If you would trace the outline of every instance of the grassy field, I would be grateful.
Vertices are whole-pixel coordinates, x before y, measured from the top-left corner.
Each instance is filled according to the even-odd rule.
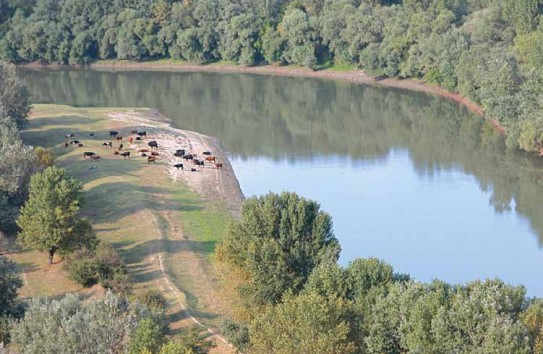
[[[56,164],[67,169],[72,175],[84,184],[85,203],[82,209],[83,215],[90,219],[100,239],[111,243],[118,249],[127,265],[136,292],[151,288],[158,288],[170,300],[172,319],[182,324],[186,319],[179,301],[179,297],[169,291],[157,258],[162,257],[166,272],[183,295],[182,300],[194,317],[209,325],[216,325],[223,311],[223,302],[216,296],[217,278],[213,271],[212,260],[215,245],[223,236],[230,217],[222,204],[203,200],[182,182],[175,182],[170,179],[159,162],[155,165],[146,163],[144,158],[138,157],[127,159],[113,155],[113,149],[102,147],[101,142],[109,140],[108,130],[113,129],[125,132],[138,128],[123,126],[107,117],[108,112],[125,110],[112,108],[78,108],[55,105],[35,105],[30,120],[30,126],[23,134],[23,138],[28,144],[50,148],[56,156]],[[10,256],[22,266],[25,283],[21,293],[22,297],[40,296],[59,296],[67,292],[85,291],[69,280],[61,262],[48,267],[46,254],[20,250]],[[64,147],[65,135],[72,132],[85,147]],[[83,151],[92,151],[103,157],[98,162],[83,158]]]

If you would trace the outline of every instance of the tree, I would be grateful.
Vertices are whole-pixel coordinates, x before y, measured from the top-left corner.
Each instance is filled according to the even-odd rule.
[[[321,210],[317,203],[300,197],[294,193],[285,192],[279,195],[272,193],[259,198],[250,198],[244,202],[240,220],[232,222],[228,229],[226,236],[219,247],[218,253],[220,259],[237,267],[246,269],[250,275],[250,282],[238,290],[249,307],[278,303],[285,292],[289,290],[295,292],[300,291],[314,268],[324,261],[337,260],[340,248],[338,241],[332,233],[332,222],[330,216]]]
[[[13,323],[11,334],[12,344],[18,353],[31,354],[77,353],[85,354],[116,353],[127,352],[129,340],[143,320],[157,326],[163,331],[165,318],[163,314],[153,312],[138,303],[130,303],[124,298],[107,291],[104,297],[84,301],[72,293],[60,299],[33,298],[29,301],[24,318]]]
[[[129,352],[132,354],[148,353],[153,353],[157,352],[165,341],[165,337],[159,325],[150,318],[145,318],[139,322],[136,329],[131,337],[129,345]]]
[[[15,263],[3,256],[0,256],[0,317],[12,316],[18,313],[17,300],[17,291],[23,284],[17,273]]]
[[[255,353],[285,354],[294,353],[342,353],[346,354],[355,352],[355,344],[349,340],[351,329],[348,319],[348,304],[342,300],[334,298],[330,299],[314,294],[303,294],[296,296],[290,294],[285,297],[282,303],[275,306],[270,306],[250,324],[250,334],[252,349]]]
[[[16,223],[22,230],[19,236],[19,240],[25,247],[37,247],[40,251],[49,253],[49,264],[52,264],[54,255],[57,251],[64,254],[82,247],[94,248],[96,239],[90,223],[79,216],[82,186],[79,182],[69,176],[66,170],[55,167],[48,167],[44,171],[34,175],[31,180],[29,198],[21,209],[21,214]]]
[[[27,117],[30,111],[29,93],[23,81],[18,76],[16,69],[14,65],[10,65],[0,62],[0,82],[2,83],[0,86],[0,116],[6,118],[13,120],[18,128],[24,128],[28,125]]]
[[[305,66],[313,69],[317,65],[316,48],[317,46],[314,26],[309,15],[299,9],[292,9],[286,13],[281,24],[282,28],[282,36],[286,41],[286,47],[283,53],[283,58],[287,63]]]

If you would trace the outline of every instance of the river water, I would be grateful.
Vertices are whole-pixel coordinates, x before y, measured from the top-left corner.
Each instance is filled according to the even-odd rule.
[[[246,197],[274,191],[288,190],[318,201],[333,217],[335,233],[342,246],[341,263],[345,264],[357,257],[379,257],[392,264],[397,272],[408,273],[418,280],[427,281],[437,278],[453,283],[463,283],[471,280],[498,277],[511,284],[524,284],[530,296],[543,296],[543,206],[543,162],[525,155],[506,151],[504,139],[490,126],[458,104],[432,95],[410,91],[314,79],[235,74],[142,71],[135,72],[55,69],[25,70],[21,72],[26,79],[34,102],[67,104],[78,106],[155,107],[172,119],[174,126],[218,137],[228,154]]]

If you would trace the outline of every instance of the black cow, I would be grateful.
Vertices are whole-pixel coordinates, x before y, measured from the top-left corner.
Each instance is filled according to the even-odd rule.
[[[195,168],[191,168],[191,172],[196,172],[197,170]]]
[[[130,155],[130,152],[124,152],[119,155],[123,156],[123,158],[127,158],[128,157],[129,159]]]
[[[109,134],[110,137],[116,137],[119,133],[116,131],[110,131]]]
[[[84,152],[83,155],[84,158],[92,156],[96,155],[95,154],[94,152]]]
[[[213,154],[209,151],[205,151],[201,154],[206,155],[208,155],[209,156]]]
[[[71,133],[66,135],[65,134],[65,138],[71,138],[75,136],[75,135]]]
[[[178,149],[174,154],[174,156],[179,157],[183,157],[185,154],[185,150],[183,149]]]
[[[182,163],[178,163],[180,164],[176,164],[172,166],[175,167],[177,169],[182,169],[183,171],[183,165]]]
[[[119,151],[123,149],[124,145],[122,144],[120,144],[119,147]]]
[[[75,145],[79,144],[80,142],[81,141],[73,140],[70,142],[70,144]]]
[[[205,164],[203,160],[196,160],[195,163],[195,165],[203,167],[205,166]]]
[[[187,160],[191,160],[193,159],[193,155],[191,154],[186,154],[188,155],[184,155],[183,158],[183,159]]]
[[[149,147],[158,149],[158,143],[155,141],[151,141],[147,143],[149,144],[148,145]]]
[[[143,139],[139,136],[138,135],[135,139],[137,140],[135,141],[140,141]]]
[[[137,132],[137,134],[139,137],[143,137],[144,135],[146,138],[146,131],[141,131]]]
[[[89,133],[90,136],[93,137],[96,135],[93,133]]]

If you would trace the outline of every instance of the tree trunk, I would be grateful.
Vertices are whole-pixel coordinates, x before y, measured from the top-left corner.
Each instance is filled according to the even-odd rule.
[[[49,253],[49,263],[47,264],[52,265],[53,263],[53,259],[54,255],[57,250],[58,249],[54,246],[50,248]]]

